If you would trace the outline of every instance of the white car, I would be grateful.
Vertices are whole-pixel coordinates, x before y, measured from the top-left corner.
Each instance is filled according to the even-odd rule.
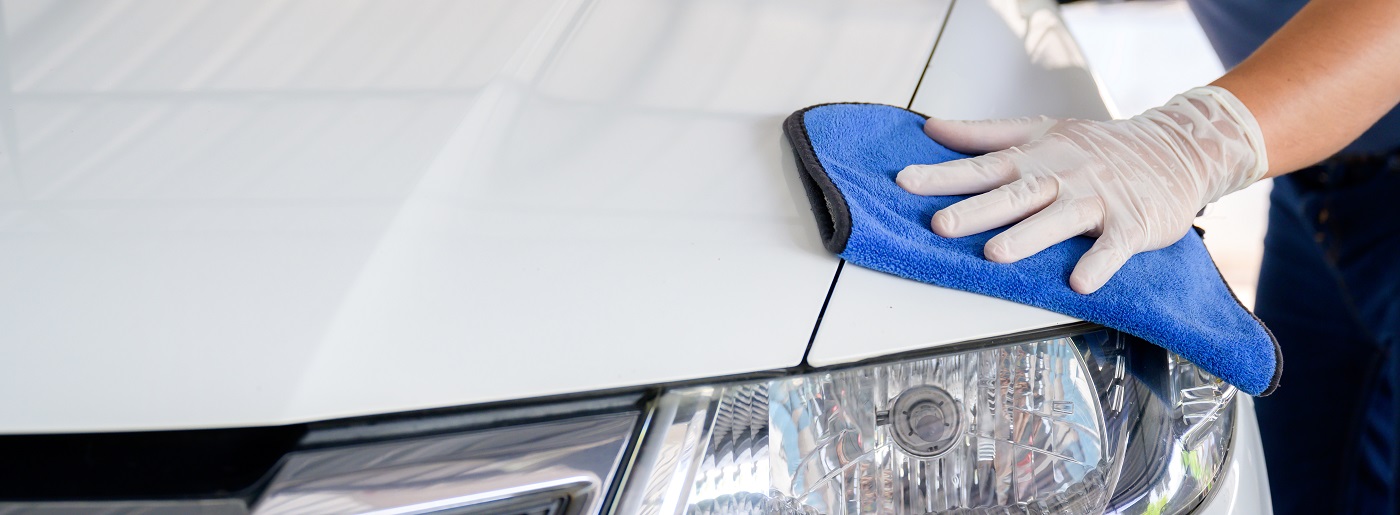
[[[554,514],[1269,513],[1268,486],[1251,399],[1159,348],[1061,314],[849,267],[824,250],[780,125],[789,112],[836,100],[886,103],[944,117],[976,118],[1040,114],[1105,118],[1113,114],[1049,0],[907,0],[41,1],[0,4],[0,455],[0,513],[469,513]]]

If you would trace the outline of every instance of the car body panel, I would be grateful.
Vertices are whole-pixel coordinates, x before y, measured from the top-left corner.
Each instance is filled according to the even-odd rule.
[[[911,107],[917,112],[947,119],[978,119],[1040,116],[1109,119],[1117,116],[1105,89],[1088,67],[1085,57],[1061,18],[1055,0],[982,0],[956,3]]]
[[[123,3],[13,2],[3,4],[0,199],[0,433],[87,432],[270,425],[555,395],[798,366],[838,264],[822,247],[778,127],[788,112],[823,101],[863,101],[908,105],[951,1],[947,0],[654,2],[647,0],[542,0],[299,2],[195,2],[147,0]]]
[[[1069,317],[1001,300],[930,286],[847,265],[832,284],[839,261],[822,249],[779,124],[790,111],[819,102],[886,102],[953,119],[1046,114],[1101,118],[1113,113],[1046,0],[791,0],[688,2],[637,0],[480,0],[316,2],[139,0],[130,2],[0,2],[0,335],[0,434],[71,433],[265,426],[578,393],[799,366],[828,290],[832,292],[807,363],[820,366],[1070,323]],[[1268,485],[1251,402],[1241,396],[1235,445],[1217,494],[1200,508],[1208,514],[1268,513]]]

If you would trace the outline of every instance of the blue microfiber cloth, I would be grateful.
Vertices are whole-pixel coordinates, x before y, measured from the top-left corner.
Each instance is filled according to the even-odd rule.
[[[935,235],[928,226],[934,213],[966,196],[922,197],[903,191],[893,179],[908,164],[930,164],[969,157],[946,148],[928,138],[921,129],[927,117],[895,106],[850,103],[817,105],[797,112],[787,119],[783,128],[796,153],[800,171],[826,248],[853,264],[936,285],[997,297],[1054,311],[1129,333],[1180,355],[1251,395],[1268,395],[1277,385],[1283,362],[1277,343],[1264,325],[1240,304],[1221,277],[1197,232],[1191,232],[1168,248],[1136,255],[1103,287],[1091,295],[1078,294],[1068,287],[1069,272],[1094,240],[1078,236],[1014,264],[999,264],[983,258],[983,245],[1002,229],[952,240]]]

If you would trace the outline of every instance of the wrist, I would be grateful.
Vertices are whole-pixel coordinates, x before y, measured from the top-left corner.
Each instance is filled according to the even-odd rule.
[[[1230,91],[1220,86],[1211,85],[1191,89],[1181,96],[1189,98],[1196,97],[1213,99],[1223,110],[1227,117],[1242,134],[1244,142],[1253,158],[1253,164],[1243,172],[1243,177],[1247,180],[1245,187],[1267,176],[1269,168],[1268,156],[1262,129],[1258,121],[1249,108]]]
[[[1167,152],[1175,157],[1184,176],[1193,179],[1194,189],[1202,207],[1229,193],[1242,189],[1265,177],[1269,166],[1262,132],[1257,121],[1245,105],[1226,89],[1214,85],[1192,89],[1178,95],[1163,106],[1150,110],[1138,117],[1151,124]]]

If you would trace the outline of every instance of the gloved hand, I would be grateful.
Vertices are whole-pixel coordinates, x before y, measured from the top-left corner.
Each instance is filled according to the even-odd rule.
[[[1099,238],[1074,267],[1069,283],[1074,290],[1085,295],[1098,290],[1135,254],[1172,245],[1189,230],[1197,213],[1207,204],[1262,179],[1268,168],[1262,133],[1251,112],[1227,90],[1214,86],[1193,89],[1156,108],[1130,119],[1103,122],[1068,119],[1032,118],[969,122],[928,119],[924,130],[929,136],[949,148],[967,153],[991,152],[981,156],[934,165],[912,165],[899,172],[896,183],[909,192],[922,195],[953,195],[983,193],[936,212],[931,221],[932,230],[943,237],[963,237],[1021,221],[985,244],[984,255],[993,262],[1012,263],[1082,233]]]

